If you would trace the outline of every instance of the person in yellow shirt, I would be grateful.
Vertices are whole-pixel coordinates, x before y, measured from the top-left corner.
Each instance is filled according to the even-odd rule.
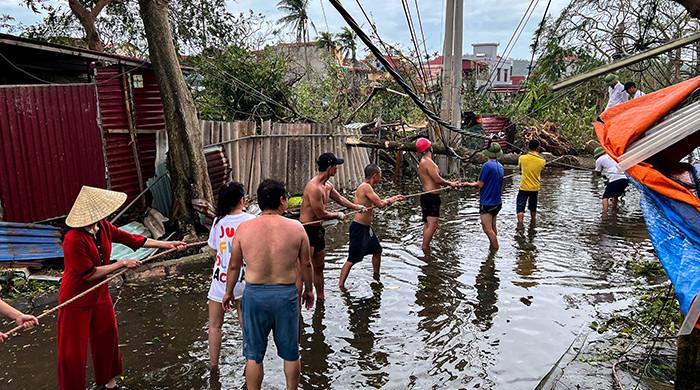
[[[524,219],[524,214],[526,206],[530,210],[531,216],[531,224],[534,225],[536,218],[537,201],[540,188],[541,178],[541,173],[546,163],[545,159],[539,154],[540,146],[540,142],[536,139],[532,139],[528,145],[528,152],[520,156],[518,160],[518,165],[521,172],[521,180],[518,194],[516,200],[516,209],[518,226],[522,227]]]

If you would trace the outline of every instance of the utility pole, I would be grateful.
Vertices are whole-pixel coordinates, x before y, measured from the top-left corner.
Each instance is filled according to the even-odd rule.
[[[446,0],[446,12],[443,54],[442,85],[441,118],[449,122],[456,127],[461,127],[461,98],[462,74],[463,17],[463,0]],[[440,134],[449,146],[457,146],[460,134],[453,134],[443,127]],[[439,162],[441,168],[454,172],[454,169],[447,169],[447,159]]]

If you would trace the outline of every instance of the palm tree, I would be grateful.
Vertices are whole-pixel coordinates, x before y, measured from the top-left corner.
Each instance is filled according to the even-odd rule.
[[[329,32],[321,32],[317,38],[317,44],[319,48],[324,49],[328,51],[332,51],[338,46],[338,42],[334,39],[334,35]]]
[[[308,42],[309,38],[309,25],[316,31],[315,26],[309,17],[307,12],[308,0],[280,0],[277,5],[278,10],[285,12],[287,14],[278,20],[278,23],[287,26],[291,26],[294,30],[296,34],[296,40],[299,42]]]
[[[356,61],[356,51],[357,47],[356,42],[357,36],[351,29],[347,27],[343,27],[342,32],[337,34],[337,37],[339,41],[341,46],[345,51],[345,58],[350,58],[354,65]]]

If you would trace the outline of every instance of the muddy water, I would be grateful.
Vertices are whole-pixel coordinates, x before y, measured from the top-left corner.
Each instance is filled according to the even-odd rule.
[[[628,290],[641,283],[626,270],[625,262],[654,258],[634,191],[629,192],[619,213],[605,217],[600,214],[599,196],[603,187],[583,171],[552,171],[544,174],[537,227],[516,231],[514,210],[517,181],[506,180],[505,201],[498,223],[501,248],[495,256],[487,253],[488,242],[478,223],[478,200],[473,189],[447,193],[443,199],[443,222],[435,238],[433,254],[425,257],[420,249],[421,225],[417,201],[385,211],[377,218],[376,229],[384,245],[381,283],[372,282],[369,257],[353,269],[345,296],[337,288],[338,273],[347,252],[347,224],[330,229],[326,272],[327,302],[303,313],[302,355],[303,361],[303,389],[384,388],[388,389],[469,388],[532,389],[577,336],[598,313],[609,313],[632,304]],[[234,316],[226,320],[221,373],[213,377],[206,368],[206,297],[208,268],[203,268],[199,274],[148,285],[128,286],[118,293],[117,308],[125,370],[124,383],[131,389],[237,389],[242,387],[241,331]],[[42,329],[29,332],[0,347],[0,388],[25,389],[55,388],[55,319],[50,319]],[[264,389],[284,389],[280,362],[271,341],[267,356]]]

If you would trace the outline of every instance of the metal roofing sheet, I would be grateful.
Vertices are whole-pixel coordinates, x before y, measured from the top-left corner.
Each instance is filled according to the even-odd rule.
[[[54,258],[59,258],[63,256],[62,249],[60,243],[61,234],[59,229],[53,226],[45,225],[18,223],[0,222],[0,261],[21,261]]]
[[[97,120],[97,113],[94,84],[71,84],[67,85],[36,85],[0,87],[0,197],[4,211],[3,218],[8,221],[29,222],[65,215],[69,210],[82,185],[105,187],[105,177],[101,138]]]
[[[138,260],[148,257],[157,251],[157,248],[140,248],[136,251],[134,251],[130,248],[124,245],[116,243],[112,243],[112,249],[111,260],[135,259]],[[132,234],[136,234],[151,238],[151,232],[142,224],[134,221],[118,228]]]

